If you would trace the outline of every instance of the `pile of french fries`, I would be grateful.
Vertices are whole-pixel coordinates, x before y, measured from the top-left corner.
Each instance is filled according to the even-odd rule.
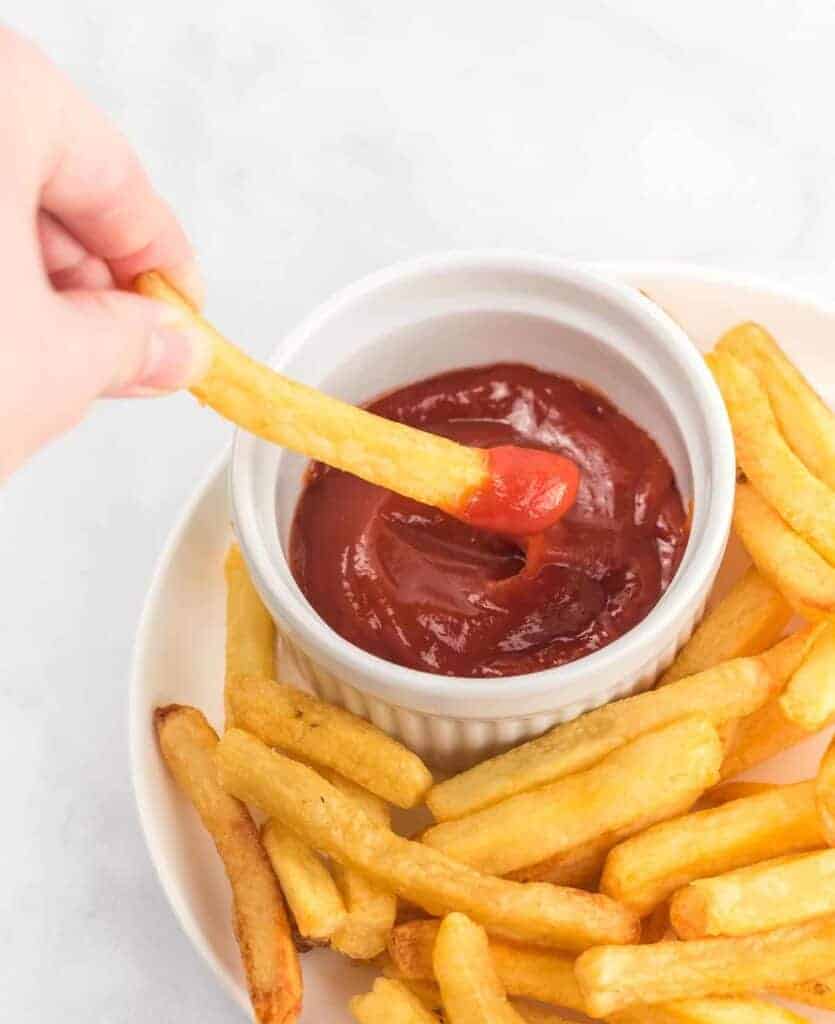
[[[787,785],[727,780],[835,722],[835,418],[763,328],[747,323],[729,331],[707,357],[729,409],[740,469],[734,527],[754,563],[710,612],[653,690],[600,708],[437,784],[420,758],[366,721],[276,679],[276,633],[234,546],[227,559],[226,729],[219,738],[198,710],[177,705],[157,709],[156,724],[162,756],[213,838],[232,886],[235,927],[256,1017],[263,1024],[297,1020],[303,985],[297,949],[321,944],[381,970],[372,990],[350,1002],[359,1024],[491,1024],[561,1021],[564,1010],[619,1024],[795,1024],[803,1020],[767,995],[835,1010],[835,742],[825,753],[816,778]],[[426,803],[436,822],[414,839],[392,830],[388,807],[412,808]]]

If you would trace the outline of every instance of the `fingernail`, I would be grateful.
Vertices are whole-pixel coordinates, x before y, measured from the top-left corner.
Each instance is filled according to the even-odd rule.
[[[167,267],[162,269],[163,274],[178,291],[191,301],[198,310],[202,308],[205,302],[206,288],[201,272],[197,263],[193,260],[175,267]]]
[[[156,395],[192,385],[206,375],[211,359],[209,344],[201,333],[187,323],[177,318],[175,310],[168,310],[163,320],[150,336],[144,364],[138,375],[122,394],[138,397]]]

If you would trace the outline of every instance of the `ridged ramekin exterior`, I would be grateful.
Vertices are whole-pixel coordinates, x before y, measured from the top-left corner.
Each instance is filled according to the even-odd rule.
[[[492,755],[540,735],[555,725],[572,719],[594,708],[650,688],[692,634],[704,611],[714,573],[697,602],[686,616],[680,630],[643,670],[622,678],[606,689],[590,688],[582,699],[576,699],[545,713],[491,720],[432,715],[398,706],[360,690],[324,667],[282,632],[278,644],[278,675],[282,680],[308,688],[322,699],[346,709],[372,722],[387,733],[405,744],[431,766],[445,773],[458,772]],[[512,677],[507,680],[507,686],[514,686]]]

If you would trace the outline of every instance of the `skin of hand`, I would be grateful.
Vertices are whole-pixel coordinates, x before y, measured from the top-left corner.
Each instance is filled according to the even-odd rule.
[[[0,482],[49,439],[75,426],[98,396],[159,396],[195,382],[207,368],[208,354],[200,339],[177,327],[175,315],[165,306],[122,290],[142,271],[157,267],[199,307],[203,297],[202,283],[188,239],[171,211],[153,189],[128,141],[32,44],[0,25],[0,294],[3,302],[0,335]]]

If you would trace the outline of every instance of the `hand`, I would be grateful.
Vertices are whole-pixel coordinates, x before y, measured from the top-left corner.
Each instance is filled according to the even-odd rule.
[[[197,339],[172,329],[172,314],[162,305],[118,289],[144,270],[160,267],[179,289],[200,305],[203,288],[189,242],[169,208],[154,191],[130,145],[109,121],[34,47],[0,25],[0,295],[3,301],[0,328],[0,481],[47,440],[75,425],[98,396],[145,396],[163,394],[192,383],[206,367],[207,355]]]

